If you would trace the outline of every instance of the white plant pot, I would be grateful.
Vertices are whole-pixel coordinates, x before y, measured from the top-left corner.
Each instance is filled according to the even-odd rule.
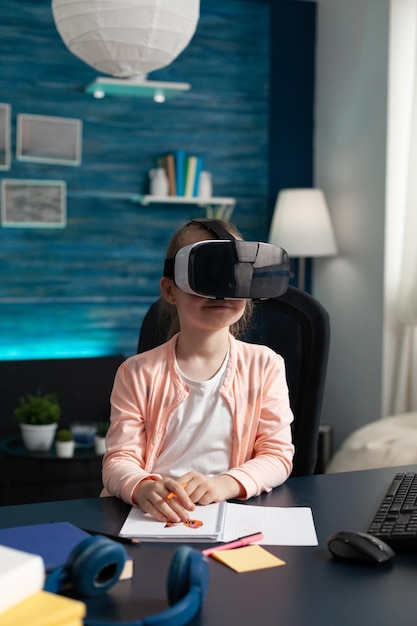
[[[94,447],[96,454],[100,455],[104,455],[106,451],[105,439],[104,437],[100,437],[96,435],[94,439]]]
[[[62,458],[70,458],[74,456],[75,443],[72,439],[71,441],[55,441],[56,456]]]
[[[49,451],[54,440],[57,427],[57,424],[37,425],[27,424],[21,423],[20,426],[22,438],[24,444],[27,450],[39,452],[44,451]]]

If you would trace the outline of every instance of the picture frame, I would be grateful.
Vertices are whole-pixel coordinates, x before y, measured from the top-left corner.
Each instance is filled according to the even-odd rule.
[[[9,170],[11,166],[11,108],[10,104],[4,103],[0,103],[0,170]]]
[[[16,158],[20,161],[57,164],[72,166],[80,166],[82,157],[82,119],[26,114],[17,114]]]
[[[4,227],[61,228],[66,227],[66,181],[48,180],[34,180],[2,179],[1,184],[1,222]]]

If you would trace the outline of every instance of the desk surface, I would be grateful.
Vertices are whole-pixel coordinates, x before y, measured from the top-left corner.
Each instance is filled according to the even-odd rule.
[[[274,491],[251,500],[250,504],[269,506],[308,506],[312,508],[319,542],[319,546],[309,547],[272,546],[266,548],[287,562],[287,566],[242,574],[238,574],[210,558],[210,580],[208,597],[201,613],[192,623],[204,626],[222,626],[228,624],[274,626],[340,626],[389,625],[414,626],[416,619],[415,602],[417,574],[417,553],[398,553],[392,566],[380,568],[371,568],[333,561],[326,548],[326,538],[337,530],[366,530],[376,507],[398,468],[292,478]],[[166,580],[170,562],[177,545],[153,543],[127,547],[135,561],[135,575],[133,581],[118,583],[104,599],[88,600],[89,616],[105,621],[111,613],[114,620],[139,619],[166,608]],[[115,498],[92,498],[80,500],[0,507],[0,527],[55,521],[67,521],[104,532],[117,534],[130,507]],[[417,466],[406,466],[408,470],[417,471]]]

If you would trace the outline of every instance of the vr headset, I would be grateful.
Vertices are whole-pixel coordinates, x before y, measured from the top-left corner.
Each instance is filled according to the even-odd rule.
[[[282,248],[266,243],[237,240],[216,220],[195,219],[190,222],[202,224],[220,239],[202,241],[182,247],[173,258],[165,260],[164,276],[173,280],[178,288],[187,293],[213,299],[266,299],[282,295],[288,287],[290,266],[288,254]]]

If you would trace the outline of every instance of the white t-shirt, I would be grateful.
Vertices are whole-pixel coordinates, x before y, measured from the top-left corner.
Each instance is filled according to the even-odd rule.
[[[210,477],[219,475],[230,469],[230,465],[232,438],[232,417],[229,410],[219,392],[222,385],[229,356],[228,353],[221,367],[214,377],[206,381],[195,381],[183,375],[176,362],[176,367],[189,388],[190,392],[188,397],[178,408],[169,421],[165,442],[153,469],[154,472],[164,476],[178,477],[191,470],[199,472]]]

